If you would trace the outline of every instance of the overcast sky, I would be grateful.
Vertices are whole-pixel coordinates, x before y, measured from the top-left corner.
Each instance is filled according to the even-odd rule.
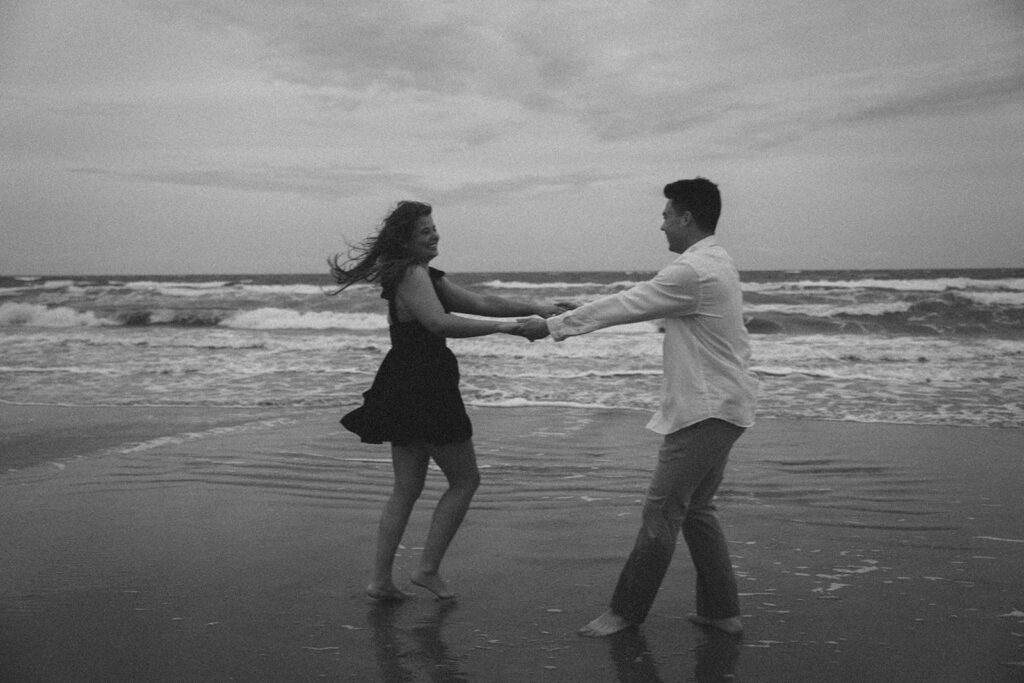
[[[371,233],[397,199],[430,201],[442,239],[437,266],[451,271],[655,269],[671,259],[659,228],[664,183],[701,174],[719,183],[725,203],[718,233],[742,269],[1024,267],[1024,3],[1020,0],[887,0],[883,2],[723,0],[449,0],[445,2],[350,0],[0,0],[0,274],[88,274],[318,272],[326,256]]]

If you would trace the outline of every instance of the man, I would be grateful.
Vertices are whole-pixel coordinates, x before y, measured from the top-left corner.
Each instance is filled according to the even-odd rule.
[[[522,323],[532,337],[540,338],[550,333],[556,341],[615,325],[657,319],[664,319],[663,369],[664,375],[661,405],[646,427],[665,436],[643,509],[642,522],[633,550],[622,570],[607,611],[580,629],[581,636],[606,637],[645,620],[672,558],[681,528],[696,570],[696,611],[690,621],[735,635],[742,631],[736,583],[726,542],[712,500],[721,482],[731,446],[754,420],[756,378],[747,370],[750,346],[742,317],[742,293],[737,269],[714,235],[722,204],[717,186],[703,177],[670,183],[663,189],[666,200],[661,229],[667,237],[669,250],[680,255],[651,280],[548,319],[532,319]]]

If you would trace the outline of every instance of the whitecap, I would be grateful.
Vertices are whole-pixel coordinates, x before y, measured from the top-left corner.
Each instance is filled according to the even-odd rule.
[[[248,329],[312,329],[316,330],[331,329],[368,330],[387,329],[388,325],[386,315],[370,313],[346,313],[306,311],[302,312],[289,309],[273,308],[268,307],[233,314],[219,323],[222,327]]]
[[[0,326],[51,327],[94,327],[110,325],[117,325],[114,322],[98,317],[91,311],[82,312],[66,307],[51,307],[35,304],[8,302],[0,305]]]

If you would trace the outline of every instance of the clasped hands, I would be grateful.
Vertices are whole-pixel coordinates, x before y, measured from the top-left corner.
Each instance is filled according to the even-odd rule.
[[[513,334],[524,337],[531,342],[541,339],[549,335],[549,330],[545,319],[538,316],[534,316],[529,318],[522,318],[517,320],[517,327],[514,329]]]
[[[526,318],[517,318],[517,325],[512,333],[525,338],[532,342],[547,337],[550,333],[545,319],[576,308],[576,304],[568,302],[556,302],[549,305],[543,305],[536,315]]]

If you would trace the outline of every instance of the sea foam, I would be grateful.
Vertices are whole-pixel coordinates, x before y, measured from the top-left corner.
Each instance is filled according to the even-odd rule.
[[[51,307],[42,305],[7,302],[0,305],[0,326],[51,327],[92,327],[117,324],[99,317],[92,312],[80,312],[67,307]]]
[[[322,330],[328,329],[351,330],[379,330],[388,328],[387,317],[381,314],[369,313],[344,313],[308,311],[302,312],[288,309],[272,308],[262,308],[254,310],[236,313],[221,321],[220,326],[231,328],[252,329],[299,329]]]

